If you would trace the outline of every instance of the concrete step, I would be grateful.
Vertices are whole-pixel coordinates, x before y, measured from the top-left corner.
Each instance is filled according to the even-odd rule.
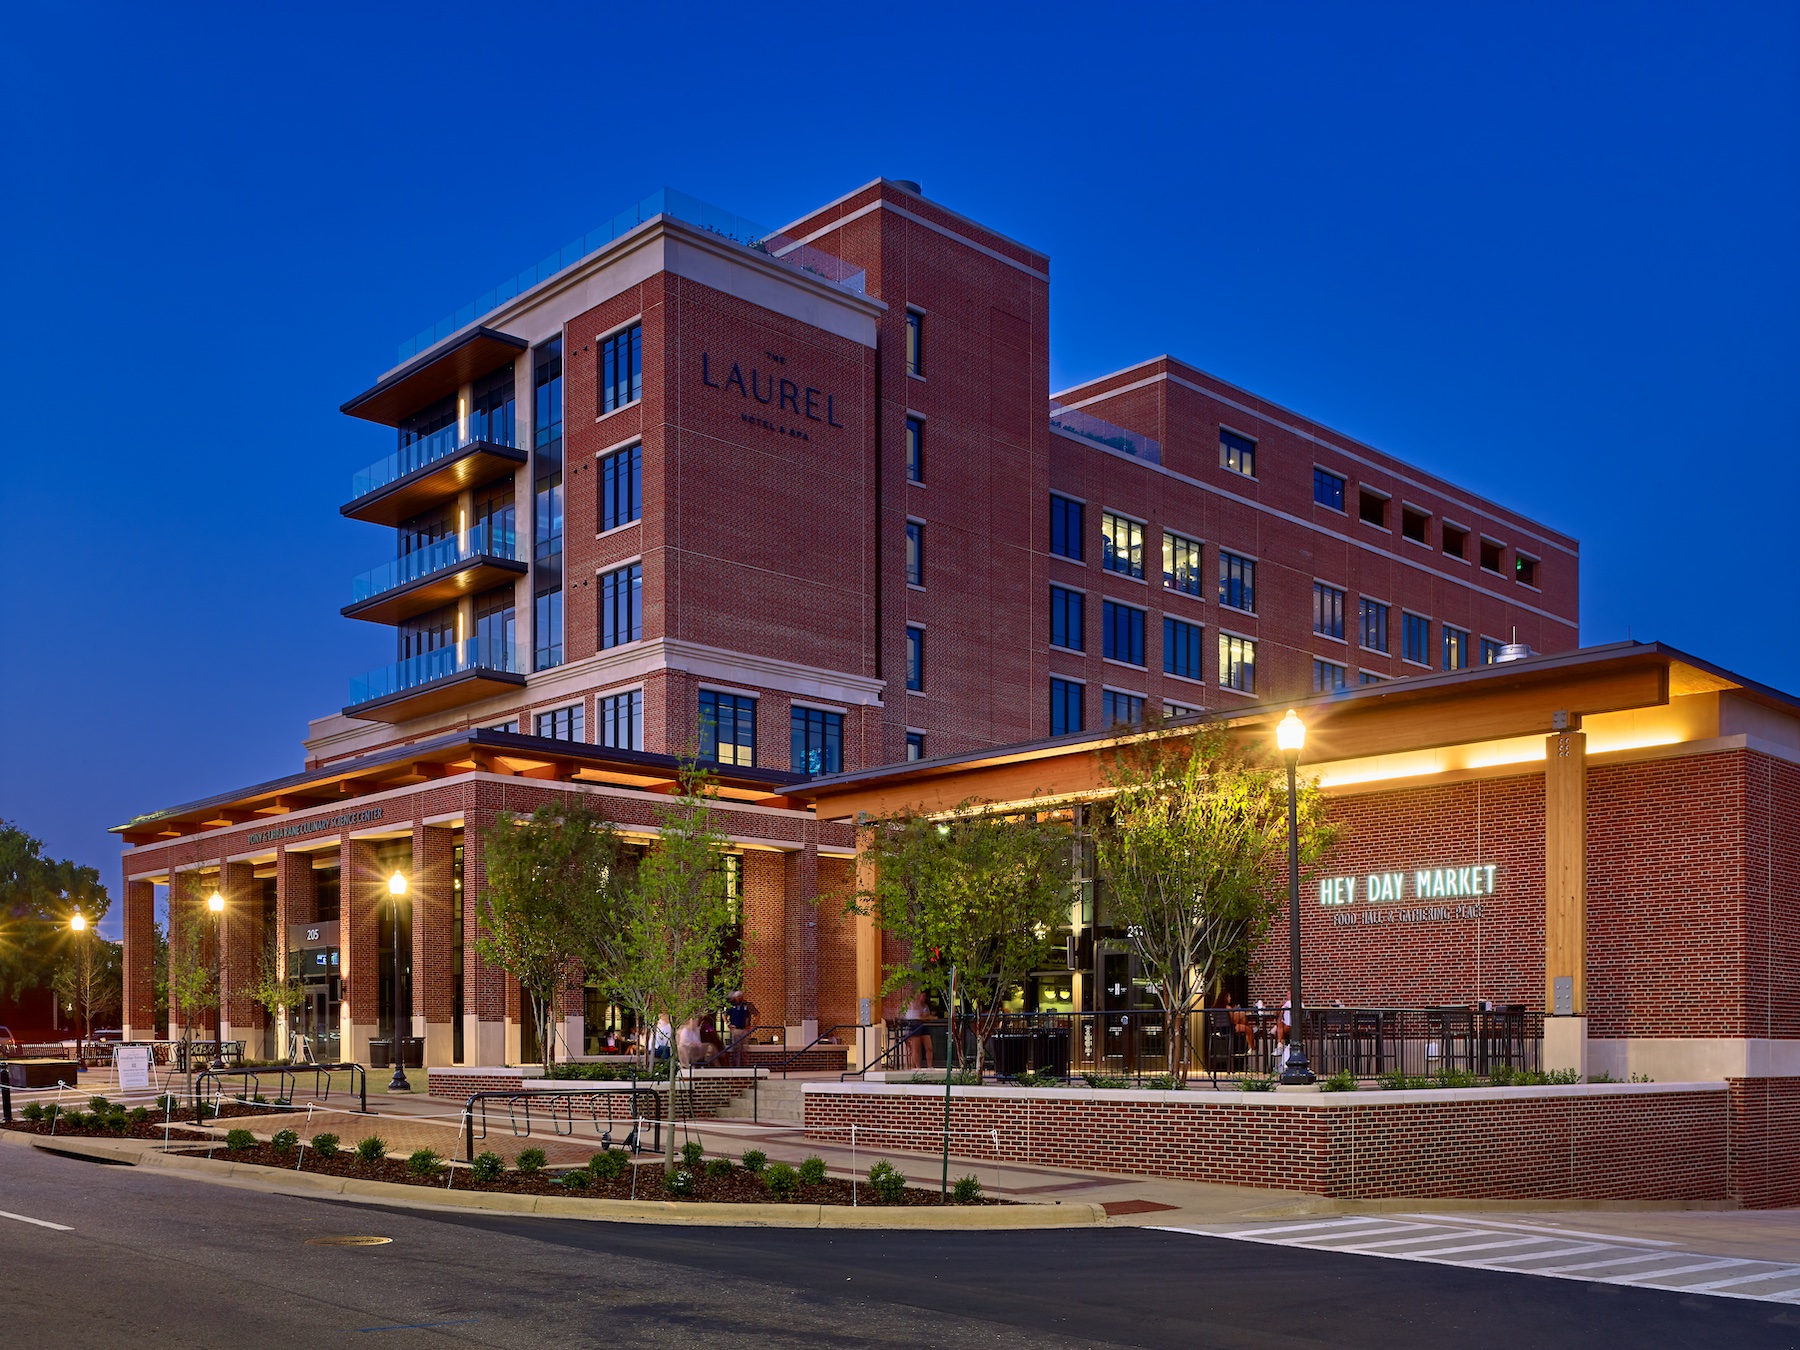
[[[760,1082],[755,1093],[744,1093],[734,1098],[717,1112],[715,1118],[723,1120],[759,1120],[764,1123],[804,1124],[803,1082],[764,1079]]]

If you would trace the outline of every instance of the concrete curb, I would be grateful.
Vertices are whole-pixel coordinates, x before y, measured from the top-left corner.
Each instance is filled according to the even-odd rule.
[[[766,1205],[616,1200],[478,1192],[434,1191],[423,1186],[335,1177],[162,1153],[148,1141],[105,1142],[87,1139],[54,1139],[0,1131],[0,1135],[51,1153],[176,1172],[187,1178],[262,1192],[312,1198],[329,1196],[360,1203],[452,1212],[497,1212],[583,1220],[691,1226],[938,1230],[1004,1230],[1099,1226],[1107,1223],[1104,1207],[1087,1203],[934,1209],[857,1208],[820,1205]]]

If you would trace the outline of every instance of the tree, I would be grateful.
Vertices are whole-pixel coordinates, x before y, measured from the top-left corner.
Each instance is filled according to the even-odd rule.
[[[170,888],[168,918],[167,973],[168,1018],[172,1035],[177,1012],[181,1013],[183,1050],[182,1060],[187,1064],[190,1096],[193,1076],[192,1029],[196,1017],[203,1019],[205,1011],[215,1005],[217,990],[212,968],[206,958],[206,898],[213,890],[213,877],[197,871],[178,874],[180,881]]]
[[[529,1000],[546,1066],[554,1061],[555,1049],[550,1033],[553,1014],[568,983],[578,975],[593,932],[608,925],[616,908],[617,872],[623,848],[612,826],[594,814],[583,800],[575,799],[544,805],[524,820],[503,811],[485,837],[484,930],[476,942],[481,955],[512,974]]]
[[[1123,927],[1164,1011],[1170,1071],[1185,1078],[1187,1067],[1187,1015],[1226,975],[1241,972],[1286,902],[1286,771],[1253,753],[1220,728],[1208,726],[1183,734],[1152,734],[1115,745],[1105,772],[1110,798],[1093,809],[1092,833],[1100,877],[1108,887],[1110,916]],[[1303,781],[1296,796],[1302,867],[1312,867],[1332,840],[1335,829],[1323,820],[1323,803],[1315,785]]]
[[[83,1040],[91,1038],[94,1024],[99,1018],[122,1007],[122,971],[121,944],[102,939],[89,926],[89,930],[70,935],[72,948],[56,968],[52,978],[53,991],[66,1008],[78,1016]]]
[[[24,989],[51,985],[57,967],[66,955],[63,940],[70,916],[78,910],[94,925],[108,912],[110,900],[95,868],[43,856],[41,841],[15,825],[0,818],[0,994],[15,998]]]
[[[612,965],[600,977],[620,1001],[640,1011],[647,1029],[654,1027],[657,1015],[667,1016],[672,1031],[720,1004],[740,977],[729,939],[734,929],[734,916],[722,861],[725,838],[714,821],[712,775],[689,762],[681,767],[679,795],[657,812],[659,839],[638,863],[608,949],[597,955]],[[667,1064],[665,1174],[674,1172],[675,1094],[680,1060],[671,1044]]]
[[[876,882],[850,902],[853,911],[873,915],[883,930],[904,942],[909,958],[890,969],[883,992],[907,986],[948,999],[949,971],[957,971],[957,1003],[975,1016],[977,1074],[984,1069],[984,1046],[1008,998],[1047,958],[1054,929],[1070,921],[1073,863],[1070,831],[1065,820],[1040,812],[984,815],[973,802],[965,802],[950,816],[939,820],[914,809],[872,822]]]
[[[277,934],[271,934],[258,956],[248,992],[250,998],[265,1009],[281,1031],[289,1030],[287,1020],[293,1010],[304,1001],[305,993],[297,974],[290,972],[284,976],[281,967],[281,951]]]

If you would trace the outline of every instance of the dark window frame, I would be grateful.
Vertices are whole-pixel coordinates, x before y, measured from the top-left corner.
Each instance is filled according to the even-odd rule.
[[[602,533],[642,520],[642,444],[638,443],[602,456],[599,465],[600,491],[599,495],[600,513],[599,528]]]
[[[1059,649],[1085,652],[1085,592],[1052,584],[1050,588],[1050,645]]]
[[[641,401],[643,373],[642,346],[642,320],[636,320],[601,340],[596,354],[599,389],[598,410],[602,416]]]
[[[1204,682],[1203,662],[1205,626],[1165,615],[1163,621],[1163,669],[1165,673],[1198,682]]]
[[[1085,555],[1084,541],[1085,503],[1075,499],[1052,493],[1050,497],[1050,554],[1078,561],[1084,561]]]
[[[1142,608],[1111,599],[1103,598],[1102,619],[1102,652],[1103,658],[1142,668],[1146,667],[1146,612]]]

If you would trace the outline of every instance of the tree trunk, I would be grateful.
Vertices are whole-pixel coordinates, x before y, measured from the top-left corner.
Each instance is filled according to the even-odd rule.
[[[672,1044],[668,1058],[667,1101],[665,1107],[664,1174],[669,1175],[674,1172],[675,1134],[675,1106],[676,1090],[679,1073],[679,1061]]]

